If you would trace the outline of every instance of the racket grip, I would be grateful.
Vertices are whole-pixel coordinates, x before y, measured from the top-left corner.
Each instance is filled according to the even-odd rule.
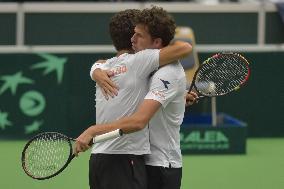
[[[92,142],[95,143],[97,143],[105,141],[111,139],[117,138],[123,135],[123,133],[121,129],[118,129],[113,131],[100,135],[98,135],[94,137]]]
[[[195,99],[198,100],[205,98],[205,96],[199,96]]]

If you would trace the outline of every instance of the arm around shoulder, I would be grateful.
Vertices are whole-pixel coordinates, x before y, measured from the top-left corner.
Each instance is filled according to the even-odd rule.
[[[171,44],[165,47],[160,50],[159,58],[159,62],[160,66],[162,66],[176,61],[189,55],[192,51],[192,46],[187,42],[176,40]]]

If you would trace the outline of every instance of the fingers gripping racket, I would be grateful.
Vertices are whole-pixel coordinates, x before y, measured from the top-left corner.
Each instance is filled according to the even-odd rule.
[[[22,153],[22,166],[26,174],[31,177],[35,179],[41,180],[48,179],[57,175],[65,169],[75,156],[73,153],[72,143],[75,139],[66,136],[60,133],[54,132],[45,132],[39,134],[34,137],[26,144]],[[90,144],[96,143],[115,138],[122,136],[122,132],[120,129],[94,137],[92,142]]]
[[[222,96],[239,89],[248,79],[250,74],[249,62],[242,56],[236,53],[218,53],[209,58],[205,61],[202,64],[195,73],[193,80],[189,88],[189,92],[194,88],[197,92],[199,94],[199,98],[207,97]]]

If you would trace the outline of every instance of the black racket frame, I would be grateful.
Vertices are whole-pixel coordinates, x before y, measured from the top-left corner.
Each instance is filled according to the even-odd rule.
[[[29,140],[25,146],[22,152],[21,163],[22,163],[22,167],[25,173],[29,176],[34,179],[41,180],[43,180],[51,178],[57,175],[63,171],[69,164],[75,156],[73,153],[73,150],[71,141],[75,141],[75,139],[68,137],[65,135],[61,133],[55,132],[42,132],[44,133],[40,133]],[[25,160],[25,153],[28,148],[32,142],[38,138],[39,138],[44,135],[48,135],[46,134],[54,134],[59,135],[59,136],[67,141],[68,141],[69,147],[70,147],[69,156],[66,162],[62,168],[58,170],[58,171],[51,175],[44,177],[35,177],[34,175],[30,174],[28,170],[26,169]]]

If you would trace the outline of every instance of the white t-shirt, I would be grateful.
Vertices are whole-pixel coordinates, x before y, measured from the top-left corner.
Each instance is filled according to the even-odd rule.
[[[182,167],[182,159],[180,147],[180,126],[183,120],[185,108],[186,80],[185,73],[181,63],[167,65],[161,68],[153,75],[150,81],[150,90],[144,99],[150,99],[158,101],[162,105],[158,111],[150,121],[149,124],[150,142],[151,154],[145,156],[145,160],[147,165],[167,167],[172,166],[170,167],[177,168]]]
[[[114,57],[107,60],[101,69],[107,69],[112,71],[114,75],[111,79],[119,88],[118,96],[106,100],[103,95],[98,85],[96,89],[96,124],[104,123],[108,123],[123,117],[132,115],[136,110],[138,106],[143,100],[148,91],[150,75],[153,71],[157,70],[159,66],[159,49],[147,49],[134,54],[123,54],[118,57]],[[121,154],[133,154],[137,155],[150,154],[149,133],[147,126],[146,128],[140,131],[122,136],[122,137],[95,144],[92,149],[92,153]]]

